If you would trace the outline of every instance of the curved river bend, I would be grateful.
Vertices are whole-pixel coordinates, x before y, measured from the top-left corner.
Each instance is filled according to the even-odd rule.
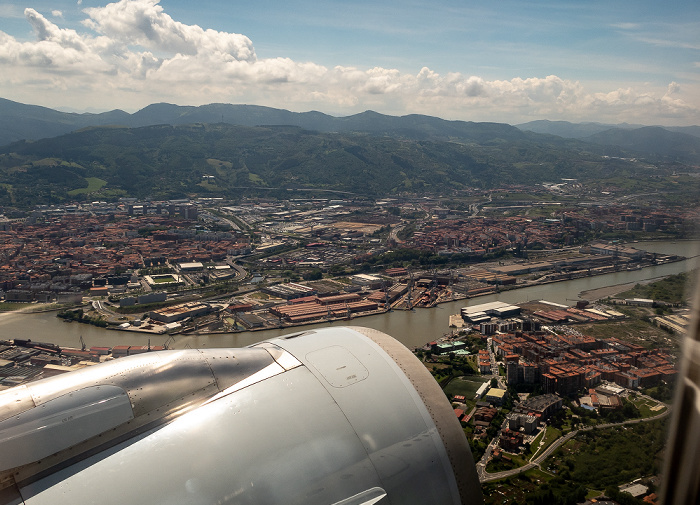
[[[395,337],[408,347],[415,347],[437,338],[449,331],[448,315],[460,312],[461,307],[495,301],[514,303],[541,299],[569,305],[575,302],[583,291],[615,285],[638,282],[688,271],[700,267],[700,259],[696,256],[700,247],[700,241],[681,241],[676,243],[666,242],[639,242],[632,246],[652,252],[681,255],[691,259],[680,262],[646,268],[641,270],[621,272],[536,286],[447,303],[431,309],[417,309],[413,311],[397,311],[359,318],[350,322],[336,322],[331,324],[340,326],[349,324],[374,328]],[[168,336],[153,336],[137,333],[113,331],[77,323],[66,323],[56,317],[55,312],[35,314],[0,313],[0,339],[27,338],[37,341],[51,342],[64,346],[80,347],[80,335],[89,346],[147,345],[150,337],[151,345],[162,345]],[[240,347],[284,334],[328,325],[328,322],[292,328],[201,336],[176,335],[173,348]]]

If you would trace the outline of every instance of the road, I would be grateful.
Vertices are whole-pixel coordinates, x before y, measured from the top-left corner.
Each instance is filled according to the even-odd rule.
[[[240,265],[236,264],[235,260],[230,257],[226,257],[225,261],[230,267],[236,271],[235,277],[231,281],[238,282],[243,280],[249,273]]]
[[[500,372],[498,364],[496,360],[495,354],[492,349],[492,339],[489,337],[487,340],[487,348],[489,352],[490,361],[491,365],[492,378],[496,378],[498,383],[498,387],[502,389],[506,389],[506,387],[502,376],[500,376]]]
[[[491,458],[494,449],[497,447],[499,436],[495,436],[488,445],[484,454],[480,460],[476,465],[478,475],[481,481],[483,476],[487,475],[485,468]],[[492,340],[490,336],[487,340],[487,348],[489,353],[490,365],[492,374],[491,375],[491,379],[496,379],[498,383],[498,387],[502,389],[506,389],[503,379],[500,375],[499,367],[494,353],[492,349]],[[508,421],[506,419],[500,429],[502,429],[507,425]]]
[[[390,230],[389,236],[389,240],[392,240],[399,244],[403,243],[405,241],[398,239],[398,234],[406,225],[405,221],[401,223],[393,226]]]
[[[493,452],[498,446],[499,435],[495,436],[488,445],[484,454],[480,460],[476,465],[477,473],[479,477],[480,482],[484,482],[486,477],[493,474],[486,473],[486,466],[490,460]],[[508,423],[507,419],[502,423],[501,429],[505,428]]]
[[[571,432],[563,437],[561,437],[552,444],[540,455],[535,459],[523,466],[515,469],[496,473],[488,473],[485,469],[485,464],[482,463],[483,459],[477,464],[477,471],[480,482],[487,482],[506,478],[529,470],[533,468],[538,467],[552,454],[560,447],[574,437],[580,432],[626,425],[635,424],[652,421],[660,419],[669,414],[670,407],[665,412],[645,419],[637,419],[625,421],[621,423],[608,423],[594,426],[590,426],[577,430]],[[489,449],[497,439],[497,436],[489,445]]]
[[[492,196],[490,193],[488,196],[488,200],[487,200],[483,202],[473,203],[469,205],[469,216],[474,218],[477,217],[480,211],[480,206],[493,201]]]

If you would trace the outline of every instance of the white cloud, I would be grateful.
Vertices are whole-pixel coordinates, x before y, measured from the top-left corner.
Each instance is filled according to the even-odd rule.
[[[34,9],[28,8],[25,11],[25,15],[35,32],[39,41],[37,45],[46,42],[68,49],[74,49],[81,52],[88,51],[87,45],[83,37],[73,30],[61,29],[56,25],[45,18]]]
[[[681,88],[679,84],[675,82],[671,82],[668,86],[666,95],[664,96],[669,96],[673,94],[677,94],[681,92]]]
[[[389,114],[423,113],[454,119],[505,121],[513,123],[538,118],[658,123],[668,118],[687,123],[695,122],[700,110],[683,99],[690,95],[674,81],[667,88],[652,89],[647,85],[625,86],[600,92],[589,91],[584,84],[554,75],[496,80],[454,72],[441,74],[424,66],[416,75],[381,67],[365,69],[340,65],[330,68],[311,62],[300,62],[284,57],[259,59],[252,42],[246,35],[211,30],[173,20],[156,0],[120,0],[105,6],[85,9],[84,33],[61,28],[30,7],[24,15],[36,34],[36,41],[21,42],[0,30],[0,96],[32,103],[40,96],[44,99],[43,105],[135,109],[156,101],[192,104],[217,102],[254,103],[297,110],[317,109],[342,113],[352,113],[371,108]]]
[[[173,20],[169,15],[165,14],[162,7],[158,4],[159,0],[122,0],[109,4],[104,7],[83,9],[90,19],[83,22],[86,26],[113,39],[132,44],[136,43],[150,50],[179,53],[188,55],[209,54],[224,55],[229,58],[237,60],[255,61],[255,53],[250,39],[244,35],[221,32],[209,29],[205,30],[195,25],[187,25]]]
[[[58,18],[63,18],[63,14],[62,11],[58,10],[52,10],[52,16]]]
[[[58,74],[64,75],[68,86],[71,80],[85,73],[108,72],[110,67],[89,47],[92,40],[81,35],[73,30],[61,29],[33,9],[27,8],[24,15],[36,33],[37,42],[21,42],[0,31],[0,63],[5,68],[2,72],[10,82],[16,83],[23,75],[30,82]],[[6,83],[0,78],[0,86],[6,89]]]

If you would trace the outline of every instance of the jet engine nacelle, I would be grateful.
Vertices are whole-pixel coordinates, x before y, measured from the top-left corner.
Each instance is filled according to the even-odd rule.
[[[466,438],[445,396],[425,367],[401,344],[384,333],[364,328],[327,328],[291,334],[241,349],[188,350],[154,352],[120,359],[0,392],[0,504],[155,504],[190,503],[194,504],[405,505],[475,504],[484,501]]]

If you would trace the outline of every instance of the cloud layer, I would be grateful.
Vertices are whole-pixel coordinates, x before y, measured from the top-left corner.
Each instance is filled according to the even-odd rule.
[[[215,102],[254,103],[297,110],[317,109],[337,113],[352,113],[368,109],[393,114],[422,113],[455,119],[503,121],[513,123],[541,118],[614,122],[625,121],[645,123],[686,124],[698,121],[698,106],[684,101],[684,90],[674,81],[665,89],[632,86],[600,92],[587,91],[583,84],[553,75],[488,81],[480,77],[456,73],[438,74],[426,66],[411,74],[380,67],[364,69],[339,65],[331,68],[310,62],[298,62],[284,57],[259,59],[250,39],[243,34],[228,33],[185,24],[171,18],[156,0],[122,0],[105,6],[84,9],[83,31],[61,28],[34,9],[27,8],[24,13],[36,39],[25,43],[0,30],[0,96],[30,103],[58,106],[136,109],[156,101],[168,101],[180,104],[198,104]],[[51,15],[60,22],[63,14],[55,10]]]

